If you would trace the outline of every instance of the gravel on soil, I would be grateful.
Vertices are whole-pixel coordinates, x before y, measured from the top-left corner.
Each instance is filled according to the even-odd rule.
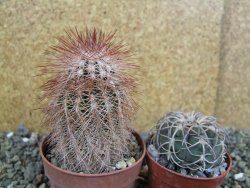
[[[22,124],[17,127],[16,132],[0,132],[0,188],[49,188],[50,186],[48,178],[44,175],[44,171],[40,155],[39,154],[39,149],[38,145],[41,140],[43,135],[32,132]],[[230,141],[230,145],[228,146],[228,150],[233,160],[233,165],[231,171],[224,181],[220,188],[250,188],[250,130],[241,130],[230,128],[227,130]],[[138,188],[147,188],[147,166],[144,165],[140,176],[138,180]]]

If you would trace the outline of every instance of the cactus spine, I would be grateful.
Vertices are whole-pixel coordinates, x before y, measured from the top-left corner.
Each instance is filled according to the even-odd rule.
[[[59,37],[57,45],[51,47],[47,52],[50,63],[42,67],[42,71],[43,75],[51,75],[48,81],[43,85],[44,99],[49,99],[49,105],[43,109],[44,113],[44,119],[43,124],[51,129],[49,144],[50,148],[63,168],[76,172],[95,173],[108,172],[113,169],[110,167],[126,155],[130,155],[129,146],[132,135],[130,128],[131,122],[134,116],[137,106],[131,96],[135,93],[136,79],[126,72],[138,67],[130,62],[131,53],[123,43],[115,40],[115,32],[107,34],[95,29],[91,30],[88,29],[84,32],[79,32],[77,29],[68,31],[66,36]]]
[[[178,166],[183,168],[187,168],[191,170],[197,170],[204,171],[212,168],[216,166],[220,165],[224,162],[225,150],[225,133],[218,125],[215,118],[210,116],[205,116],[201,113],[194,112],[192,113],[174,112],[169,113],[158,122],[157,126],[157,130],[155,135],[153,139],[154,145],[160,154],[160,156],[172,162]]]

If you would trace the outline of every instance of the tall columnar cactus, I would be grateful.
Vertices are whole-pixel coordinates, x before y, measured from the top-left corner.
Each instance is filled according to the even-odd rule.
[[[95,29],[91,30],[88,29],[84,32],[79,32],[77,29],[68,31],[66,36],[59,37],[57,45],[51,47],[47,52],[50,63],[42,67],[42,71],[43,75],[50,75],[49,80],[43,85],[44,97],[50,101],[48,106],[44,108],[44,119],[43,124],[51,129],[49,144],[51,151],[56,157],[58,161],[64,168],[75,172],[94,173],[107,172],[111,170],[111,166],[121,159],[126,155],[131,155],[128,146],[131,140],[132,134],[129,128],[137,106],[131,96],[135,93],[136,79],[126,71],[137,68],[137,66],[131,63],[131,53],[123,43],[114,38],[115,32],[107,34]]]
[[[222,128],[219,127],[217,123],[215,118],[210,116],[204,116],[203,114],[195,112],[192,113],[174,112],[169,113],[158,122],[156,135],[153,139],[154,144],[156,148],[160,154],[160,156],[174,163],[178,166],[192,170],[197,170],[204,171],[219,165],[224,162],[225,150],[225,134]]]

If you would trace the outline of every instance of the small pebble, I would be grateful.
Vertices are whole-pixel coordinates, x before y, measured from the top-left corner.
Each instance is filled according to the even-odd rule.
[[[206,178],[207,177],[203,172],[199,171],[196,172],[196,173],[199,177]]]
[[[153,158],[155,161],[159,161],[159,153],[153,144],[148,145],[148,149],[147,147],[149,153],[150,153]]]
[[[244,168],[246,166],[246,162],[242,161],[241,160],[238,164],[238,165],[240,168]]]
[[[166,167],[171,170],[175,170],[175,164],[173,164],[170,160]]]
[[[227,167],[227,163],[225,161],[222,165],[222,166],[225,170]]]
[[[224,173],[226,170],[224,167],[220,167],[219,172],[220,170],[220,174]]]
[[[40,185],[39,188],[46,188],[46,187],[45,183],[44,183]]]
[[[250,177],[247,177],[245,183],[246,181],[246,187],[250,187]]]
[[[181,167],[180,172],[182,175],[187,175],[187,169],[186,171],[183,167],[182,169]]]
[[[168,160],[166,158],[160,157],[159,161],[158,162],[160,165],[165,166],[168,164]]]
[[[19,157],[20,156],[16,155],[10,160],[13,162],[18,162],[19,161]]]
[[[213,177],[217,177],[221,174],[219,168],[216,168],[213,174]]]
[[[25,187],[28,188],[34,188],[36,187],[32,184],[29,184]]]
[[[37,185],[41,184],[43,179],[43,174],[38,174],[33,181],[34,184]]]
[[[29,135],[29,129],[25,127],[25,126],[22,122],[18,127],[16,133],[21,136],[26,137]]]
[[[14,134],[13,132],[9,132],[6,136],[7,138],[11,138]]]
[[[24,177],[27,181],[31,182],[35,177],[36,176],[35,171],[36,171],[35,164],[36,163],[29,163],[26,168],[24,172]]]
[[[118,169],[123,169],[127,167],[127,163],[123,160],[122,160],[118,162],[117,162],[115,166],[116,166],[116,170],[117,169],[120,170]]]
[[[22,137],[22,141],[25,143],[29,142],[30,139],[26,137],[24,137],[23,139]]]
[[[38,134],[33,132],[32,132],[29,140],[30,144],[36,144],[38,140]]]
[[[6,187],[8,188],[15,188],[18,183],[18,181],[12,181],[12,183],[11,184]]]
[[[133,157],[129,158],[126,162],[128,167],[133,165],[136,161],[134,158],[135,157]]]
[[[238,181],[244,181],[245,179],[244,173],[239,173],[234,175],[234,179]]]

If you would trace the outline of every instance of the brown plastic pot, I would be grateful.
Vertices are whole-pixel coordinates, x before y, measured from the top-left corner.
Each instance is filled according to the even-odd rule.
[[[226,154],[226,159],[225,159],[228,165],[227,170],[219,176],[218,177],[206,178],[197,178],[183,175],[174,171],[168,169],[162,166],[154,160],[148,152],[147,152],[146,156],[148,165],[149,167],[149,187],[152,188],[199,188],[197,187],[204,188],[215,188],[219,186],[223,181],[226,175],[227,175],[231,168],[232,164],[232,160],[229,154]]]
[[[50,179],[51,188],[135,188],[136,181],[140,172],[141,166],[146,153],[146,148],[145,144],[137,132],[133,133],[142,149],[142,153],[139,159],[131,166],[124,169],[108,173],[94,174],[82,174],[64,170],[56,166],[49,162],[45,156],[47,146],[45,141],[47,139],[45,138],[40,145],[40,156],[41,154],[46,176]]]

